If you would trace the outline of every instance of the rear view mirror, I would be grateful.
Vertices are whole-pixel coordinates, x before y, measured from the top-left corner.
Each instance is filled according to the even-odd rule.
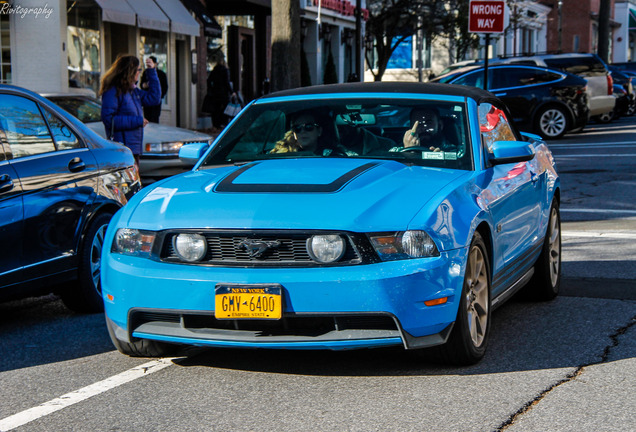
[[[182,146],[179,151],[179,157],[183,162],[187,164],[192,165],[196,164],[201,157],[205,154],[209,147],[208,143],[194,143],[192,144],[187,144]]]
[[[524,162],[533,159],[535,154],[533,146],[527,142],[517,141],[497,141],[492,144],[491,150],[492,152],[489,159],[492,165]]]

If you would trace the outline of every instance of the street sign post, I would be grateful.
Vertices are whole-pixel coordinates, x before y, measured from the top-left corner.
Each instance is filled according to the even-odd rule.
[[[484,84],[484,89],[488,90],[488,52],[490,40],[490,34],[495,33],[503,33],[504,29],[505,7],[505,1],[501,0],[471,0],[469,3],[469,32],[474,33],[484,33],[486,46],[485,51]]]

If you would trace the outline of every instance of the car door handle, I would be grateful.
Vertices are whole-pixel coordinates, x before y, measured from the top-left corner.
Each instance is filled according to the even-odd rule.
[[[0,175],[0,192],[4,192],[12,190],[14,185],[11,177],[7,174],[2,174],[4,175]]]
[[[69,162],[68,167],[69,171],[72,172],[78,172],[83,171],[86,167],[85,163],[83,162],[81,158],[77,157],[75,157]]]

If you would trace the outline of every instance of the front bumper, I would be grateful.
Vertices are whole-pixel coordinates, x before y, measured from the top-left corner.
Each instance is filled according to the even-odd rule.
[[[337,267],[305,268],[232,268],[173,264],[108,253],[104,254],[102,273],[102,288],[107,316],[113,324],[117,338],[126,341],[142,338],[201,346],[303,349],[346,349],[398,345],[414,348],[445,343],[456,316],[463,279],[466,248],[443,253],[439,257]],[[218,320],[214,319],[215,289],[216,283],[255,284],[273,283],[282,285],[283,318],[277,322],[250,320]],[[426,307],[424,301],[448,296],[446,304]]]

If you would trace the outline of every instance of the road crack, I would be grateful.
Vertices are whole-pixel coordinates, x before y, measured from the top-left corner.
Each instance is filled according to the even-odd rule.
[[[610,343],[605,347],[600,360],[595,362],[579,366],[572,372],[568,374],[562,379],[541,392],[532,400],[523,405],[518,411],[514,413],[493,432],[500,432],[505,431],[508,427],[514,424],[518,417],[528,412],[544,398],[550,392],[560,386],[575,379],[582,374],[583,370],[588,367],[605,363],[607,362],[611,353],[612,349],[619,345],[619,337],[626,333],[632,327],[636,325],[636,316],[633,316],[628,324],[616,330],[610,337]]]

